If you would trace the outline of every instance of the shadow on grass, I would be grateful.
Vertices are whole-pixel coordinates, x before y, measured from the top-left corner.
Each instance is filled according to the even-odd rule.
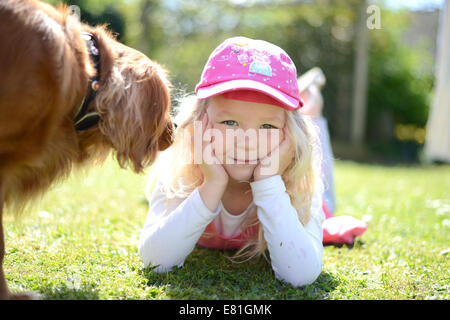
[[[336,243],[330,243],[324,244],[324,247],[333,247],[340,248],[344,247],[348,249],[351,249],[355,248],[357,249],[361,248],[364,244],[364,242],[360,239],[356,239],[352,244]]]
[[[262,257],[242,263],[233,263],[226,257],[230,257],[235,253],[231,251],[212,250],[196,247],[184,264],[183,268],[174,268],[172,272],[156,273],[149,268],[140,270],[148,280],[147,285],[152,288],[155,296],[163,293],[170,299],[277,299],[326,299],[339,283],[333,275],[323,272],[313,284],[298,288],[294,288],[289,284],[276,279],[269,262]]]

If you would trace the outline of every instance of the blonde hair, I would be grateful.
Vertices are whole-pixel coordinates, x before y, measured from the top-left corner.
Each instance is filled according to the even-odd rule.
[[[169,201],[174,198],[186,198],[199,186],[203,183],[203,174],[199,167],[193,160],[193,147],[194,121],[200,121],[208,106],[208,99],[199,100],[194,95],[183,99],[180,104],[174,121],[178,126],[175,132],[175,137],[173,145],[158,156],[156,168],[152,170],[162,184],[163,191]],[[286,191],[290,197],[292,206],[297,210],[298,220],[305,226],[310,218],[310,209],[314,192],[321,187],[318,174],[321,160],[319,150],[319,141],[313,124],[307,117],[303,117],[299,110],[291,111],[286,111],[286,119],[287,133],[296,147],[295,158],[285,171],[282,176],[286,186]],[[264,238],[263,229],[257,215],[255,206],[246,216],[241,226],[242,230],[258,225],[258,232],[247,240],[246,244],[236,252],[232,260],[237,263],[237,258],[246,258],[242,262],[261,255],[265,256],[267,244]],[[149,192],[153,185],[149,184],[146,191]],[[151,176],[149,182],[154,181],[156,176]]]

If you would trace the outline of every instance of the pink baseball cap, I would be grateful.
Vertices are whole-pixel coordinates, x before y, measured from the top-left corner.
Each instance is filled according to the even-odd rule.
[[[299,94],[296,67],[285,51],[277,46],[262,40],[255,40],[244,37],[234,37],[226,40],[216,48],[210,56],[203,70],[201,78],[195,89],[196,94],[198,99],[204,99],[221,94],[228,98],[235,98],[239,100],[240,94],[231,94],[235,91],[255,91],[269,96],[278,103],[272,103],[288,110],[296,110],[303,106],[303,102]],[[246,101],[252,101],[252,95],[247,95]],[[255,102],[261,102],[258,98]]]

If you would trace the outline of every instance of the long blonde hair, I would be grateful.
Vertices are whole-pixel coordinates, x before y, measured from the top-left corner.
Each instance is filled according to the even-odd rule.
[[[199,186],[203,183],[203,174],[199,167],[193,160],[193,146],[194,122],[201,120],[208,106],[208,99],[198,100],[194,95],[183,99],[180,104],[174,121],[178,126],[175,132],[175,139],[173,145],[168,149],[160,154],[150,177],[147,187],[147,197],[153,186],[155,174],[160,182],[168,200],[175,198],[186,198]],[[291,111],[286,111],[286,119],[287,133],[296,147],[295,158],[285,171],[282,176],[286,186],[286,191],[289,195],[293,206],[297,211],[299,221],[305,226],[309,220],[313,194],[320,185],[320,180],[318,174],[321,162],[319,141],[316,132],[311,121],[297,110]],[[267,244],[264,238],[263,229],[257,217],[256,207],[246,215],[242,224],[242,230],[258,225],[258,232],[247,240],[246,244],[235,253],[233,262],[237,262],[236,258],[245,258],[244,262],[256,256],[265,255]]]

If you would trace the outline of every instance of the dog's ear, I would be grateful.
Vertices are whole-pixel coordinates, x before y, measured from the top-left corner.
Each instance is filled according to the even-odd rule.
[[[140,173],[146,167],[153,163],[158,152],[167,148],[172,142],[173,127],[169,113],[170,105],[170,85],[167,79],[164,69],[133,49],[121,47],[122,52],[121,56],[117,58],[112,67],[111,72],[106,83],[106,87],[99,91],[97,102],[97,107],[101,114],[100,129],[115,150],[117,159],[121,167],[126,167],[130,165],[135,172]]]

